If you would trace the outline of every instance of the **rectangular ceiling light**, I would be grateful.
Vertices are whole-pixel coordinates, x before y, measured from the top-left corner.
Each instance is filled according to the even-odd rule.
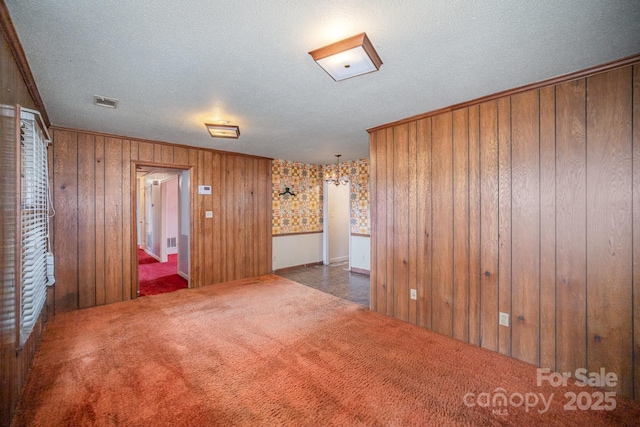
[[[312,57],[335,81],[339,81],[364,74],[374,72],[378,70],[382,64],[381,60],[367,36],[365,32],[309,52]]]
[[[239,126],[230,125],[214,124],[210,124],[204,123],[211,136],[215,138],[230,138],[237,139],[240,135]]]

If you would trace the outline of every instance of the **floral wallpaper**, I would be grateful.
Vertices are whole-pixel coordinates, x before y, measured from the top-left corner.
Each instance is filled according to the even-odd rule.
[[[322,166],[276,159],[272,163],[272,235],[295,233],[314,232],[323,231],[323,195]],[[295,196],[287,194],[281,196],[287,186]]]
[[[272,235],[277,235],[294,233],[319,232],[323,230],[323,181],[324,171],[328,168],[335,168],[335,164],[322,166],[276,159],[272,163]],[[369,235],[370,231],[369,158],[340,163],[341,172],[339,176],[348,175],[351,185],[350,193],[351,209],[351,233]],[[296,196],[286,194],[281,195],[287,186]]]

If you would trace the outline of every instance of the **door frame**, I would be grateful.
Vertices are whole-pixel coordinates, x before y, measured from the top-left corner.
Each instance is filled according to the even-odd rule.
[[[137,172],[138,166],[145,167],[152,167],[172,169],[189,172],[189,189],[188,210],[190,215],[188,255],[189,259],[189,274],[192,270],[192,255],[194,247],[193,243],[194,231],[193,210],[194,197],[193,196],[193,187],[191,184],[193,177],[193,167],[191,166],[135,160],[132,160],[131,175],[131,195],[132,199],[131,208],[131,222],[132,226],[131,239],[131,259],[130,259],[132,275],[131,286],[131,291],[132,299],[139,298],[138,259],[137,251],[138,237],[138,214],[137,210],[138,186]],[[188,283],[188,287],[191,288],[191,281],[189,275]]]

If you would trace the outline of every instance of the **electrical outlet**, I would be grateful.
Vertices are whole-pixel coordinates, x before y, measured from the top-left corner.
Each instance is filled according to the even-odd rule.
[[[410,292],[410,298],[413,300],[417,300],[417,293],[416,289],[411,289]]]
[[[499,315],[499,325],[508,327],[509,325],[509,314],[507,313],[500,312]]]
[[[213,218],[213,211],[205,211],[205,218]]]

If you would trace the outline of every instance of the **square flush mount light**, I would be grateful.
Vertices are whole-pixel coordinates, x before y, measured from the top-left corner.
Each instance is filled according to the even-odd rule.
[[[366,33],[362,33],[309,52],[313,58],[335,81],[339,81],[364,74],[374,72],[378,70],[382,64],[381,60],[367,36]]]
[[[230,138],[237,139],[240,135],[239,126],[223,124],[212,124],[204,123],[211,136],[215,138]]]

